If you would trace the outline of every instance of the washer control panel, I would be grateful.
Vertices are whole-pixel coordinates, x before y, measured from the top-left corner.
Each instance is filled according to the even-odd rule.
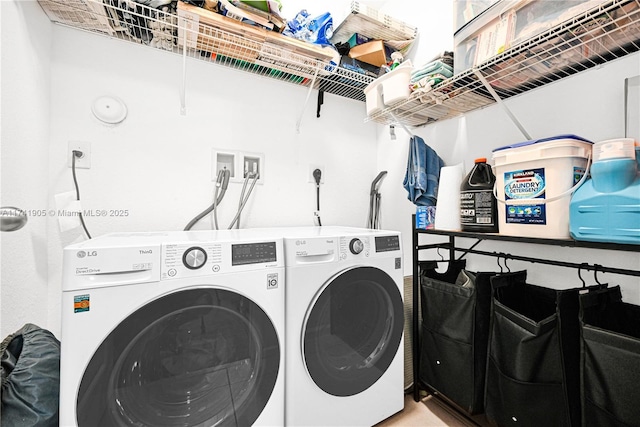
[[[197,244],[191,243],[183,243],[167,244],[163,245],[161,273],[161,279],[166,279],[192,277],[196,277],[219,272],[222,264],[222,243],[202,243],[198,242]]]
[[[169,279],[195,277],[228,273],[232,271],[245,271],[259,269],[265,267],[272,267],[278,265],[277,246],[276,241],[260,241],[258,242],[192,242],[164,244],[162,248],[161,267],[161,279]]]
[[[231,245],[231,259],[232,265],[258,264],[276,261],[276,242],[260,242],[258,243],[240,243]]]

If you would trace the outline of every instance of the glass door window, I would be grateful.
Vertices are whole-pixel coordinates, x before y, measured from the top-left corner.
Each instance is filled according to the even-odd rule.
[[[119,324],[102,343],[87,367],[80,385],[77,401],[77,419],[80,427],[113,426],[247,426],[253,424],[269,400],[277,378],[280,361],[280,346],[274,326],[263,310],[252,301],[234,292],[211,288],[200,288],[175,292],[153,301],[136,311]]]
[[[346,271],[331,280],[324,289],[311,309],[303,330],[304,357],[307,368],[315,383],[324,391],[335,396],[349,396],[357,394],[372,386],[385,372],[397,353],[402,336],[404,320],[404,308],[401,294],[397,285],[390,276],[380,269],[369,267],[358,267]]]

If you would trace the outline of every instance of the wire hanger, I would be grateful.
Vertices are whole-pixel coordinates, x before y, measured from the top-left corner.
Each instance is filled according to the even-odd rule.
[[[506,255],[505,253],[505,260],[504,258],[505,267],[506,267],[508,272],[511,273],[511,270],[507,263],[508,257],[507,253]]]
[[[440,257],[441,261],[446,261],[444,257],[440,252],[441,247],[437,247],[439,248],[436,248],[437,253]]]
[[[602,285],[603,284],[599,281],[597,276],[598,270],[602,266],[598,264],[594,264],[594,278],[596,282],[598,285]]]
[[[581,274],[581,269],[583,266],[586,267],[589,265],[587,263],[583,263],[578,266],[578,276],[580,280],[582,283],[582,287],[585,288],[586,288],[586,283],[582,277]]]
[[[500,263],[500,255],[498,255],[497,258],[497,263],[500,269],[500,272],[501,274],[505,272],[504,271],[502,265]]]

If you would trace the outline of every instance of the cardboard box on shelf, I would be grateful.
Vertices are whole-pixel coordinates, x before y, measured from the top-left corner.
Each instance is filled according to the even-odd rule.
[[[363,44],[352,47],[349,52],[349,57],[353,58],[366,63],[379,67],[387,63],[384,44],[382,40],[375,40]]]

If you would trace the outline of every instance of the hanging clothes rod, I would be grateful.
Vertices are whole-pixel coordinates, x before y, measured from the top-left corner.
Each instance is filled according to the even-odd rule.
[[[468,254],[480,255],[529,262],[570,268],[574,268],[580,270],[595,271],[604,273],[608,273],[640,277],[640,270],[635,270],[616,268],[603,266],[599,264],[577,263],[522,256],[509,254],[502,252],[492,252],[479,250],[471,248],[463,248],[452,246],[446,242],[441,244],[427,245],[431,248],[437,247],[444,248],[463,253],[458,259],[459,260]],[[420,246],[419,249],[428,249]]]

